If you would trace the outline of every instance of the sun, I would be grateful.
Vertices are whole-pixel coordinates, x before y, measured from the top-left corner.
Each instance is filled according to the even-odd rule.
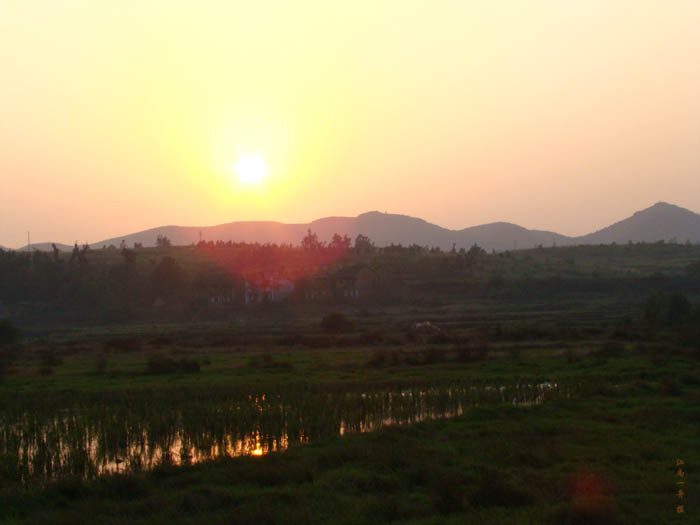
[[[267,172],[267,167],[264,159],[261,155],[254,153],[248,153],[241,155],[234,165],[233,169],[237,176],[239,183],[246,185],[258,185],[261,183]]]

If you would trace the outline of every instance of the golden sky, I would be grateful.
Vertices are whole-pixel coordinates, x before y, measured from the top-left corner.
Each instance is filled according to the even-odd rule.
[[[589,232],[662,200],[700,212],[700,2],[623,0],[487,1],[218,2],[136,1],[3,1],[0,14],[0,244],[16,248],[25,243],[28,229],[34,241],[91,242],[165,224],[210,225],[237,220],[273,220],[303,222],[328,215],[354,215],[374,209],[417,216],[446,227],[460,228],[500,219],[571,235]],[[240,156],[252,153],[264,157],[268,170],[261,186],[241,186],[231,168]]]

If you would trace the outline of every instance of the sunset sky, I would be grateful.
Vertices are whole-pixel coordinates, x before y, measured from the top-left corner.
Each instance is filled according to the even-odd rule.
[[[330,215],[353,216],[371,209],[413,215],[445,227],[458,228],[499,220],[572,235],[587,233],[662,200],[700,212],[700,1],[660,1],[398,1],[298,2],[54,1],[33,2],[4,0],[0,14],[0,246],[20,247],[30,229],[33,241],[92,242],[165,224],[210,225],[239,220],[303,222]],[[254,184],[242,184],[234,168],[242,163],[255,165]]]

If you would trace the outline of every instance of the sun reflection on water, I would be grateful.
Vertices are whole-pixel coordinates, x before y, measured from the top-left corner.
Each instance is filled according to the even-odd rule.
[[[390,392],[347,392],[333,396],[325,394],[308,407],[311,412],[302,412],[301,407],[310,400],[301,397],[301,405],[283,403],[280,396],[246,395],[247,404],[238,402],[217,408],[212,417],[204,420],[204,427],[186,426],[181,415],[173,414],[173,427],[159,430],[157,435],[152,433],[147,421],[117,441],[107,438],[105,432],[114,430],[104,420],[90,418],[78,410],[55,415],[40,426],[25,430],[18,422],[5,426],[5,433],[0,433],[0,455],[14,455],[23,478],[56,478],[67,472],[88,477],[109,473],[122,473],[149,470],[161,465],[189,465],[221,457],[261,456],[334,433],[338,435],[368,432],[384,426],[403,425],[430,419],[448,418],[460,415],[470,408],[485,402],[494,402],[524,407],[536,405],[559,393],[559,385],[555,383],[523,384],[508,387],[464,386],[453,389],[408,389]],[[238,421],[243,408],[255,415],[253,419]],[[119,424],[135,425],[128,417]],[[320,414],[318,410],[329,410],[329,414]]]

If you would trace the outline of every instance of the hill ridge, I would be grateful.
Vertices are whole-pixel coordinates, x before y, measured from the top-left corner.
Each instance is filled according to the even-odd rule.
[[[660,200],[650,207],[635,212],[630,216],[586,235],[572,237],[546,230],[529,229],[511,222],[499,221],[477,225],[455,230],[442,227],[418,217],[377,211],[368,211],[354,217],[342,216],[323,217],[307,223],[285,223],[277,221],[236,221],[210,226],[185,226],[169,225],[150,228],[89,244],[96,248],[112,245],[118,246],[123,239],[129,247],[138,242],[145,246],[154,246],[158,235],[166,235],[174,245],[190,245],[201,240],[290,244],[297,245],[310,228],[322,241],[329,241],[334,233],[354,238],[359,234],[367,235],[378,247],[393,244],[438,246],[442,249],[465,248],[477,244],[488,250],[500,251],[517,248],[529,248],[540,245],[604,244],[634,242],[652,242],[675,239],[679,242],[700,242],[700,215],[687,209]],[[34,249],[51,249],[51,242],[31,244]],[[56,243],[60,250],[72,247]]]

